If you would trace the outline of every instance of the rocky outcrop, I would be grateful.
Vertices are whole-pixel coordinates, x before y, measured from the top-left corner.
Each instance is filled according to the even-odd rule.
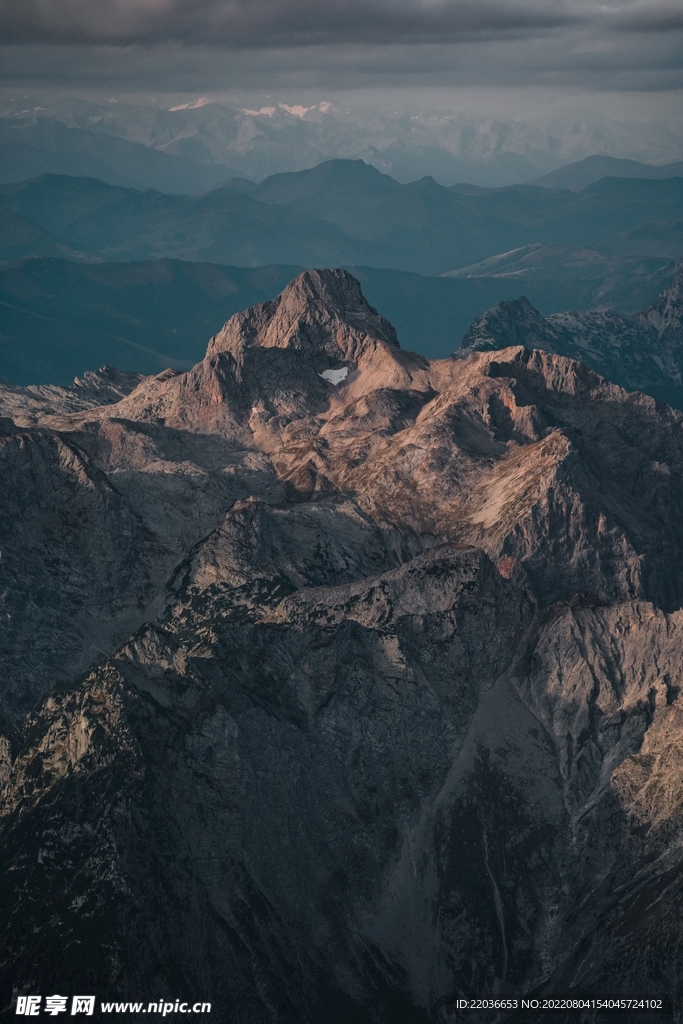
[[[663,292],[654,303],[635,318],[645,329],[649,328],[655,332],[660,341],[673,344],[680,348],[683,332],[683,264],[681,264],[670,287]]]
[[[649,308],[631,318],[599,310],[565,312],[543,317],[523,296],[513,302],[503,302],[478,316],[464,337],[456,356],[461,359],[474,351],[489,351],[519,344],[567,356],[582,361],[602,375],[630,390],[640,390],[683,409],[683,264],[680,264],[671,284]]]
[[[518,346],[433,362],[404,351],[346,273],[320,270],[303,275],[277,300],[232,318],[194,370],[143,379],[117,402],[22,408],[17,388],[2,406],[2,576],[4,738],[0,739],[0,861],[7,882],[0,894],[0,1001],[10,1015],[18,992],[95,990],[101,998],[212,1000],[217,1019],[239,1023],[451,1021],[457,996],[574,992],[681,997],[681,702],[683,415],[642,394],[630,394],[568,357]]]
[[[551,318],[544,318],[522,295],[519,299],[509,302],[504,301],[477,317],[462,341],[459,356],[469,354],[473,351],[489,351],[519,345],[523,345],[529,348],[540,348],[560,354],[566,354],[563,350],[573,340],[571,335],[559,326],[555,326]]]
[[[115,403],[133,391],[144,378],[141,374],[122,371],[106,366],[97,371],[87,371],[82,378],[76,377],[71,388],[54,385],[35,385],[24,387],[0,382],[0,401],[4,410],[10,414],[15,410],[23,426],[32,426],[42,422],[49,416],[86,410],[99,406]]]

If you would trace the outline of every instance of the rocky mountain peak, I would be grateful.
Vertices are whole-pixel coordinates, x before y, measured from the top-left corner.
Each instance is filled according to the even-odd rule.
[[[356,361],[365,352],[383,345],[399,348],[395,330],[391,324],[371,307],[363,295],[358,281],[343,269],[307,270],[292,281],[277,298],[233,316],[218,335],[210,342],[206,357],[227,351],[240,360],[246,346],[274,347],[325,355],[335,361]]]
[[[239,1024],[369,1024],[383,1020],[445,1022],[455,996],[615,992],[679,999],[683,940],[683,772],[680,682],[683,671],[683,415],[642,394],[629,394],[571,358],[526,347],[540,332],[565,331],[581,351],[609,327],[613,365],[638,365],[638,336],[626,347],[623,318],[595,311],[544,320],[525,299],[501,305],[480,321],[483,336],[513,322],[526,345],[432,361],[397,349],[393,332],[343,270],[301,274],[278,299],[233,318],[194,370],[145,378],[128,396],[103,406],[101,396],[126,391],[135,381],[106,368],[67,390],[0,386],[0,619],[0,1007],[13,1016],[19,993],[99,991],[104,999],[210,999],[214,1019]],[[323,369],[359,355],[339,389]]]
[[[491,351],[518,345],[540,349],[580,361],[603,376],[629,390],[641,391],[683,410],[683,261],[669,286],[650,307],[633,316],[625,316],[599,309],[567,311],[543,317],[524,296],[512,302],[502,302],[479,315],[473,322],[455,356],[462,359],[475,351]]]
[[[516,300],[502,302],[478,316],[463,339],[458,356],[465,356],[475,350],[484,351],[519,345],[529,348],[539,347],[549,351],[556,351],[562,339],[562,331],[551,325],[534,307],[525,296],[521,296]]]

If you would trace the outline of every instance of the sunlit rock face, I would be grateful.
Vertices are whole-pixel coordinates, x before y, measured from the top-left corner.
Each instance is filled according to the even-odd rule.
[[[2,641],[0,972],[2,1004],[13,1015],[16,994],[66,990],[122,999],[211,1000],[219,1020],[238,1022],[446,1021],[458,996],[584,991],[681,997],[681,760],[683,415],[641,394],[630,394],[570,358],[518,345],[435,362],[399,349],[392,326],[367,305],[355,280],[343,271],[314,271],[295,280],[279,298],[229,320],[196,368],[140,379],[105,371],[71,389],[0,391],[0,602]]]
[[[642,390],[683,410],[683,261],[677,265],[673,280],[653,304],[633,316],[628,317],[598,309],[563,312],[544,317],[522,296],[513,302],[502,302],[478,316],[463,339],[461,349],[455,354],[462,359],[475,351],[492,351],[515,343],[530,348],[539,348],[584,362],[594,370],[630,390]]]

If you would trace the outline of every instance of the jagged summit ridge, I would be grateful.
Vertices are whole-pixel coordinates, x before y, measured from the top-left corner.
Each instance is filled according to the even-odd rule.
[[[529,348],[537,347],[554,352],[562,352],[562,342],[568,342],[567,332],[542,316],[524,295],[513,301],[504,301],[479,315],[473,322],[462,341],[461,348],[454,354],[461,359],[473,351],[487,351],[519,345]]]
[[[239,358],[246,346],[256,345],[267,348],[281,348],[316,354],[323,354],[334,360],[355,361],[364,353],[381,345],[399,348],[396,333],[392,325],[371,306],[363,296],[359,282],[347,271],[340,269],[306,270],[294,280],[274,300],[255,306],[232,317],[220,333],[211,340],[206,357],[226,351]]]
[[[344,271],[302,274],[277,301],[243,313],[195,369],[146,378],[127,396],[103,406],[97,380],[87,409],[72,406],[72,393],[42,401],[29,388],[0,389],[0,617],[0,911],[0,1003],[10,1015],[18,992],[97,990],[105,999],[210,998],[216,1019],[234,1024],[374,1024],[388,1018],[437,1024],[456,995],[588,991],[680,997],[683,841],[680,677],[683,627],[683,415],[641,394],[630,395],[572,359],[519,346],[433,362],[401,350]],[[320,376],[356,345],[360,354],[337,389]],[[510,305],[543,330],[544,318],[522,301]]]
[[[683,410],[683,263],[680,263],[673,281],[650,307],[631,317],[601,310],[568,311],[543,317],[523,295],[512,303],[504,301],[479,315],[473,322],[454,357],[461,359],[476,351],[491,351],[521,344],[528,349],[538,348],[584,362],[592,369],[629,390],[641,390]]]

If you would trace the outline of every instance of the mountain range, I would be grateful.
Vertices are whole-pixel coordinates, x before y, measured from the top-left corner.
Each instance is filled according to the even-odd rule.
[[[329,161],[307,171],[275,175],[256,185],[235,178],[199,196],[171,195],[152,190],[141,191],[108,185],[98,179],[51,175],[0,186],[0,208],[27,222],[25,255],[32,255],[36,246],[30,231],[48,232],[50,252],[59,244],[85,256],[122,260],[173,258],[250,266],[274,263],[368,265],[438,276],[523,246],[552,243],[595,249],[614,259],[639,257],[658,258],[678,256],[683,218],[683,178],[655,179],[604,178],[577,193],[534,186],[512,186],[504,189],[444,188],[429,177],[404,185],[361,161]],[[18,220],[0,238],[0,257],[16,259]]]
[[[348,271],[329,269],[299,274],[278,297],[236,314],[213,337],[196,367],[147,377],[105,369],[64,388],[0,386],[2,678],[0,1001],[7,1016],[25,991],[96,991],[101,998],[211,1000],[213,1016],[239,1024],[458,1020],[457,999],[581,994],[652,997],[674,1006],[681,998],[681,709],[683,414],[641,393],[629,393],[569,357],[518,345],[435,361],[399,348],[392,324],[372,308]],[[679,312],[676,289],[644,318],[663,338]]]
[[[683,159],[683,141],[672,125],[639,121],[633,114],[626,120],[592,112],[557,112],[540,116],[518,109],[511,118],[444,109],[432,109],[418,102],[405,105],[354,107],[327,97],[308,100],[267,97],[240,105],[211,101],[207,96],[176,103],[166,110],[157,102],[135,103],[119,95],[102,102],[52,94],[2,98],[0,112],[8,127],[15,123],[27,135],[54,134],[60,141],[43,145],[44,158],[56,162],[39,170],[65,173],[58,160],[67,159],[67,150],[81,150],[81,159],[101,158],[104,152],[113,153],[112,175],[127,173],[120,161],[123,150],[111,144],[118,140],[176,159],[145,163],[146,174],[156,168],[161,176],[149,184],[166,191],[170,173],[185,174],[187,180],[226,166],[242,177],[259,180],[278,172],[305,170],[331,159],[360,159],[404,183],[430,175],[445,186],[465,181],[492,188],[532,180],[590,157],[612,162],[591,180],[610,174],[628,177],[634,163],[642,165],[645,178],[654,164],[658,167]],[[130,149],[131,162],[130,181],[141,171],[143,157]],[[87,171],[116,185],[125,182],[107,176],[106,172]],[[620,158],[630,158],[622,163],[623,175],[616,168]],[[61,132],[59,127],[71,129],[71,135]],[[9,135],[4,144],[14,146]]]
[[[202,357],[207,337],[218,331],[227,317],[251,304],[273,298],[303,267],[286,265],[246,268],[166,259],[134,262],[88,262],[35,256],[0,267],[0,380],[17,384],[64,384],[106,363],[149,375],[170,367],[184,369]],[[452,353],[479,314],[503,300],[516,300],[522,291],[545,314],[594,305],[636,313],[650,304],[672,281],[676,262],[669,260],[608,261],[595,252],[577,260],[575,247],[543,247],[537,257],[519,260],[525,269],[520,273],[467,273],[439,277],[368,267],[350,267],[372,305],[384,309],[395,326],[402,345],[435,359]],[[547,250],[566,249],[559,261],[548,258]]]
[[[39,176],[44,173],[98,177],[112,185],[158,189],[164,192],[194,193],[210,188],[235,172],[222,165],[205,166],[183,156],[171,156],[158,149],[112,135],[95,133],[75,127],[69,127],[54,118],[15,119],[0,118],[0,182],[10,182]]]
[[[665,178],[683,175],[683,162],[679,161],[657,166],[645,164],[639,161],[594,154],[581,160],[549,172],[529,183],[549,188],[559,188],[579,191],[606,176],[624,178]]]
[[[54,174],[0,186],[0,282],[1,321],[0,378],[15,383],[63,384],[107,362],[135,372],[154,373],[170,365],[183,369],[201,357],[206,336],[218,329],[227,316],[254,302],[272,298],[300,268],[344,264],[359,277],[372,302],[388,311],[406,345],[434,358],[451,353],[478,314],[499,302],[515,300],[522,292],[543,315],[591,308],[630,316],[649,305],[671,281],[682,249],[683,178],[655,180],[605,178],[579,192],[524,186],[489,190],[462,185],[448,190],[428,178],[405,186],[361,161],[331,161],[308,171],[271,176],[259,184],[234,177],[198,197],[113,186],[96,179]]]
[[[490,351],[516,344],[537,348],[582,361],[592,369],[629,390],[640,390],[683,410],[683,261],[679,266],[672,282],[650,306],[629,318],[600,310],[570,311],[543,317],[524,296],[512,302],[503,301],[477,317],[464,337],[458,355],[464,357],[475,351]]]

